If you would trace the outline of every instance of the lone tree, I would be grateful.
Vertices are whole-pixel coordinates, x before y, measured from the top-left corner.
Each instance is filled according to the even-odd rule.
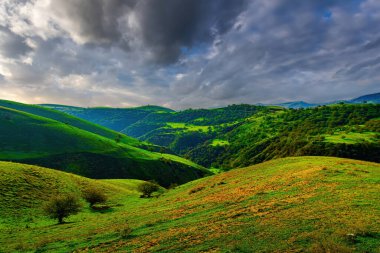
[[[53,219],[58,219],[59,224],[65,223],[63,219],[71,215],[76,214],[80,211],[81,207],[79,200],[75,195],[71,194],[66,194],[64,195],[60,195],[52,197],[44,206],[43,209],[46,215]]]
[[[83,197],[89,204],[92,209],[94,205],[99,203],[103,203],[107,201],[108,198],[100,188],[92,187],[90,187],[83,190]]]
[[[141,183],[138,187],[138,191],[142,193],[143,194],[139,197],[144,197],[149,198],[153,192],[155,192],[159,190],[159,186],[157,184],[150,182],[143,182],[145,183]]]

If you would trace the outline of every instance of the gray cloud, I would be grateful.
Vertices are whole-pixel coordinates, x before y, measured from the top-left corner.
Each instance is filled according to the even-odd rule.
[[[1,55],[2,55],[9,58],[18,58],[30,52],[31,52],[32,48],[26,43],[25,38],[24,38],[13,33],[8,29],[4,27],[0,26],[0,49]]]
[[[380,77],[379,64],[380,54],[378,50],[380,34],[377,26],[380,22],[380,3],[375,0],[330,0],[326,1],[260,0],[185,0],[181,1],[173,0],[112,0],[24,1],[4,0],[0,4],[0,23],[4,26],[0,30],[0,75],[1,97],[39,103],[48,102],[82,105],[97,105],[124,106],[150,103],[168,106],[175,108],[221,106],[232,103],[278,102],[303,99],[311,102],[350,98],[367,93],[378,92]]]
[[[50,7],[54,14],[53,20],[64,30],[68,32],[77,42],[106,46],[116,45],[129,51],[137,45],[143,44],[152,54],[151,60],[165,64],[175,62],[181,54],[181,48],[190,47],[197,43],[210,42],[216,34],[221,34],[227,31],[233,24],[233,20],[243,9],[245,0],[237,0],[233,1],[225,0],[208,1],[196,0],[185,0],[181,1],[171,0],[160,1],[150,0],[96,0],[92,1],[84,0],[71,0],[67,1],[52,1]]]

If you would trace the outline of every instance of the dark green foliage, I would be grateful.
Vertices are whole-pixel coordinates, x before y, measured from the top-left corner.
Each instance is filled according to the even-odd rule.
[[[78,197],[72,194],[60,194],[62,195],[55,196],[50,199],[44,206],[43,209],[46,215],[51,218],[54,219],[58,219],[59,224],[61,224],[65,221],[63,219],[68,217],[71,215],[77,214],[80,211],[81,207]]]
[[[340,138],[342,142],[353,133],[379,132],[380,106],[371,104],[361,105],[353,105],[345,104],[341,105],[322,106],[308,109],[282,109],[274,107],[252,107],[251,113],[243,114],[244,110],[231,110],[240,106],[235,106],[212,110],[188,110],[168,115],[163,114],[156,117],[151,116],[130,127],[126,129],[133,132],[134,127],[138,128],[139,134],[144,133],[144,123],[150,127],[155,124],[157,128],[153,131],[149,130],[139,138],[167,147],[193,161],[207,167],[232,168],[239,166],[245,166],[280,157],[306,155],[325,155],[336,156],[374,161],[379,161],[379,145],[374,141],[363,140],[352,143],[336,143],[329,141],[326,136],[336,133],[344,133]],[[174,122],[190,124],[190,129],[166,127],[166,122]],[[191,130],[191,126],[197,126],[206,124],[210,124],[208,131],[199,131]],[[212,145],[212,139],[220,139],[228,141],[229,145],[222,146]],[[228,112],[232,115],[221,120]],[[243,104],[241,108],[247,108]],[[236,121],[227,122],[232,119]]]
[[[83,197],[89,204],[91,208],[92,207],[96,204],[98,204],[106,202],[108,198],[107,197],[107,196],[102,189],[95,187],[89,187],[85,189],[82,191]]]
[[[112,129],[116,131],[121,131],[128,126],[133,124],[144,118],[152,113],[171,112],[174,111],[167,108],[156,106],[145,106],[134,108],[108,108],[104,107],[94,108],[85,108],[68,106],[56,105],[43,105],[46,107],[60,111],[89,121],[106,127]]]
[[[141,197],[144,198],[144,197],[147,198],[151,197],[152,193],[153,193],[159,190],[159,185],[156,184],[151,182],[143,182],[145,183],[141,183],[138,187],[138,191],[142,193]]]
[[[311,155],[331,155],[379,162],[379,154],[380,109],[379,105],[369,103],[353,105],[348,103],[340,103],[336,105],[322,106],[305,109],[288,109],[270,106],[232,105],[224,108],[212,109],[187,110],[178,112],[153,112],[125,127],[123,132],[140,139],[170,148],[174,152],[204,166],[228,169],[236,167],[249,165],[275,158],[288,156]],[[215,139],[225,140],[229,145],[220,146],[212,144]],[[362,132],[364,137],[360,141],[360,137],[352,139],[351,136],[356,135],[360,136]],[[372,137],[368,139],[364,133],[369,133]],[[201,131],[196,130],[201,126],[206,127]],[[172,123],[176,123],[178,127],[171,127]]]
[[[246,105],[242,104],[243,105],[231,105],[225,108],[209,109],[198,109],[196,110],[190,109],[178,112],[156,113],[152,113],[139,121],[126,127],[122,132],[130,136],[136,137],[146,141],[151,136],[163,133],[170,133],[171,129],[164,128],[168,122],[175,122],[191,124],[199,126],[219,126],[223,124],[242,120],[255,114],[264,111],[268,112],[274,109],[272,108],[261,106]],[[160,130],[154,134],[153,130]],[[161,143],[159,140],[152,143]]]
[[[175,183],[181,184],[209,174],[204,168],[178,157],[146,151],[121,142],[117,143],[114,138],[119,135],[113,134],[112,139],[51,119],[0,106],[0,117],[5,119],[0,121],[0,160],[11,161],[18,161],[24,163],[43,166],[61,170],[93,178],[133,178],[145,180],[155,180],[165,186]],[[159,159],[166,158],[171,163],[164,163]]]
[[[275,158],[290,156],[313,155],[325,155],[352,158],[378,162],[380,150],[379,142],[370,142],[366,140],[354,143],[336,143],[327,141],[325,136],[338,132],[339,133],[345,132],[350,133],[377,132],[377,126],[378,120],[376,120],[380,115],[380,105],[343,105],[339,106],[324,106],[311,109],[287,110],[280,114],[274,114],[264,117],[264,120],[253,120],[242,125],[227,133],[225,138],[232,144],[228,146],[223,154],[213,161],[220,166],[228,168],[253,164]],[[210,153],[207,152],[208,146],[203,145],[201,152],[206,156]],[[192,150],[188,157],[193,158]],[[344,133],[341,137],[345,137]]]

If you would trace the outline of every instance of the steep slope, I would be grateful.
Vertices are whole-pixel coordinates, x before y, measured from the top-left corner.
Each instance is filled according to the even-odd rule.
[[[164,186],[168,186],[172,183],[183,183],[204,176],[210,172],[199,166],[184,159],[170,155],[151,152],[109,139],[57,121],[8,108],[0,107],[0,160],[17,161],[44,166],[66,171],[93,178],[134,178],[146,180],[154,179]]]
[[[55,120],[78,128],[83,130],[88,131],[113,140],[133,146],[143,148],[150,150],[159,150],[159,147],[143,142],[120,133],[90,122],[55,110],[36,105],[30,105],[4,100],[0,100],[0,106],[1,106],[21,111]]]
[[[168,191],[159,198],[141,199],[136,195],[127,195],[116,204],[111,211],[103,214],[88,212],[70,218],[71,223],[55,226],[39,217],[34,217],[33,221],[27,220],[16,223],[4,223],[0,235],[0,251],[35,250],[50,252],[159,252],[377,252],[380,239],[380,195],[380,164],[346,159],[319,157],[298,157],[274,160],[250,167],[239,169],[191,182]],[[124,232],[129,226],[131,233],[126,236]]]
[[[291,156],[314,155],[322,155],[344,157],[379,162],[380,158],[380,105],[369,105],[333,105],[307,109],[291,110],[285,110],[254,115],[228,132],[217,134],[214,140],[223,140],[226,145],[213,145],[214,142],[206,142],[189,151],[186,156],[197,163],[207,166],[226,168],[242,167],[276,158]]]

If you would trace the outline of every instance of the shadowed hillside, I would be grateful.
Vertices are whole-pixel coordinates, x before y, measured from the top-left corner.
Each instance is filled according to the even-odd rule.
[[[135,178],[147,180],[153,179],[166,187],[172,183],[183,183],[210,174],[207,170],[189,161],[172,155],[156,153],[134,147],[78,128],[58,121],[0,106],[0,143],[1,147],[0,154],[0,160],[17,161],[30,164],[34,164],[71,172],[93,178]]]
[[[133,146],[157,151],[161,148],[156,146],[149,143],[143,142],[120,133],[104,127],[100,125],[95,124],[90,121],[84,120],[59,111],[36,105],[29,105],[6,100],[0,100],[0,106],[25,112],[39,116],[55,120],[95,134],[123,143]]]

